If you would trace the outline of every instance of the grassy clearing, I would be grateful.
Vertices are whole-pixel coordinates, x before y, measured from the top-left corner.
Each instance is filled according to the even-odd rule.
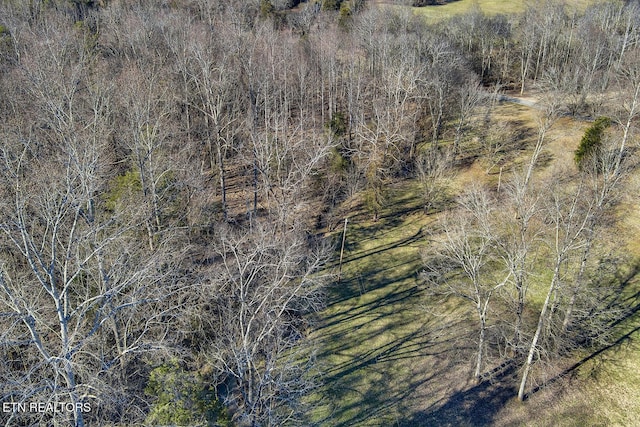
[[[465,13],[469,11],[474,7],[478,7],[483,12],[488,15],[505,14],[514,14],[523,12],[525,9],[525,1],[495,0],[459,0],[443,5],[419,7],[412,8],[417,15],[422,15],[430,19],[437,20],[447,19],[453,16]]]
[[[528,4],[536,5],[538,3],[529,2],[525,0],[514,1],[510,0],[458,0],[442,5],[419,7],[412,8],[415,13],[426,17],[431,20],[443,20],[453,16],[469,12],[472,8],[477,7],[483,12],[488,15],[492,15],[503,14],[507,15],[520,13],[524,11]],[[582,11],[586,9],[588,5],[593,4],[594,0],[567,0],[567,5],[568,9]]]
[[[550,382],[521,404],[515,400],[518,370],[516,366],[499,367],[492,376],[505,381],[487,382],[477,385],[470,381],[475,335],[467,305],[453,300],[432,310],[419,284],[418,273],[421,268],[420,249],[427,244],[426,234],[435,219],[434,215],[424,215],[418,182],[406,180],[390,188],[388,203],[377,222],[355,201],[347,205],[354,207],[350,212],[341,282],[331,286],[328,305],[311,337],[317,342],[324,385],[311,399],[317,407],[310,416],[313,424],[324,427],[371,426],[420,426],[443,425],[460,426],[502,425],[563,426],[586,425],[632,425],[640,416],[636,401],[640,391],[640,353],[636,339],[640,337],[640,310],[636,311],[620,324],[614,345],[602,352],[581,354],[567,360],[554,371],[536,373],[535,378],[547,381],[557,375],[563,380]],[[550,166],[572,164],[574,150],[587,124],[562,117],[552,128],[546,148]],[[640,204],[631,196],[625,201],[619,233],[625,238],[608,237],[612,244],[623,244],[633,255],[628,259],[640,258],[640,247],[629,230],[640,230]],[[511,121],[522,127],[535,128],[537,110],[505,102],[492,111],[494,119]],[[455,192],[474,182],[496,182],[495,173],[488,173],[477,158],[458,173],[452,186]],[[544,297],[549,281],[548,272],[539,274],[530,291],[533,304]],[[511,161],[502,178],[506,179],[527,161],[529,153],[522,149]],[[634,278],[627,286],[628,298],[640,309],[640,283]],[[333,233],[337,242],[341,239],[341,227]],[[550,174],[553,167],[546,167],[542,173]],[[337,258],[332,268],[337,270]]]
[[[316,422],[326,426],[375,425],[392,425],[402,417],[399,406],[406,403],[407,385],[421,378],[412,371],[414,361],[424,355],[429,333],[417,283],[417,274],[420,263],[419,249],[422,244],[422,229],[429,220],[421,213],[421,204],[414,188],[405,185],[392,189],[388,206],[377,222],[370,221],[370,216],[362,210],[352,212],[347,234],[341,282],[334,285],[329,298],[329,306],[322,315],[322,321],[313,338],[320,342],[322,351],[318,356],[323,364],[326,384],[319,394],[331,398],[321,403],[314,416]]]

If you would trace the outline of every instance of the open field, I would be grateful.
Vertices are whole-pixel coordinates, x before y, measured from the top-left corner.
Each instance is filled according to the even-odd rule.
[[[320,394],[331,399],[321,402],[314,416],[316,423],[328,426],[371,426],[396,425],[408,422],[407,415],[420,412],[424,404],[436,405],[437,401],[456,391],[449,388],[458,381],[465,382],[464,373],[460,376],[453,369],[458,363],[467,363],[451,354],[452,344],[463,345],[465,338],[450,340],[454,324],[442,324],[439,319],[428,313],[418,278],[421,261],[419,252],[425,241],[423,230],[433,220],[424,214],[415,186],[412,182],[405,182],[393,188],[390,202],[380,219],[374,223],[361,209],[355,208],[348,227],[342,278],[331,290],[328,307],[322,314],[320,325],[314,334],[322,349],[318,356],[324,371],[326,383]],[[456,329],[464,334],[465,329],[460,321]]]
[[[525,1],[493,0],[480,0],[476,1],[470,0],[459,0],[443,5],[419,7],[413,8],[414,12],[432,19],[442,19],[467,12],[476,6],[483,12],[489,15],[504,14],[511,14],[523,12],[526,6]]]
[[[484,13],[489,15],[522,13],[526,8],[528,3],[536,4],[525,0],[512,1],[508,0],[460,0],[442,5],[418,7],[412,7],[414,13],[424,16],[431,20],[439,20],[446,19],[459,14],[465,13],[477,7]],[[584,10],[590,4],[595,2],[592,0],[570,0],[566,3],[578,11]],[[393,2],[387,1],[379,1],[378,4],[389,5],[396,7]]]
[[[519,367],[510,365],[498,365],[488,373],[488,380],[478,384],[471,380],[474,339],[473,324],[465,305],[454,299],[441,304],[426,297],[418,275],[421,267],[420,249],[429,244],[428,231],[438,215],[424,213],[417,182],[407,181],[392,186],[389,201],[379,221],[373,222],[358,201],[348,201],[350,212],[341,282],[332,285],[328,307],[321,315],[313,337],[321,348],[318,358],[325,373],[325,384],[316,396],[324,396],[326,400],[317,400],[312,422],[322,426],[442,426],[524,425],[545,426],[604,425],[631,425],[640,415],[634,398],[640,394],[638,342],[640,323],[635,310],[619,327],[610,346],[591,353],[585,352],[562,361],[551,371],[535,377],[534,390],[524,405],[515,399]],[[539,174],[549,174],[553,165],[567,165],[573,161],[573,151],[588,124],[563,117],[552,126],[546,147],[547,166]],[[511,103],[502,103],[492,113],[498,120],[511,120],[525,128],[535,126],[537,111],[533,108]],[[484,165],[477,161],[457,171],[454,187],[459,190],[472,181],[496,182],[496,173],[486,174]],[[639,286],[634,267],[624,266],[630,306],[638,308]],[[542,301],[548,277],[541,275],[532,286],[532,302]],[[622,226],[637,229],[637,215],[630,215]],[[514,165],[521,164],[529,154],[525,152],[512,160]],[[621,238],[633,250],[638,248],[633,238]],[[336,242],[341,238],[342,226],[332,234]],[[629,201],[633,211],[637,211],[637,201]],[[338,257],[332,267],[337,269]]]

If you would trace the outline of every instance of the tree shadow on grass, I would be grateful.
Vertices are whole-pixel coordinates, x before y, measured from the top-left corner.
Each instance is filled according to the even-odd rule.
[[[381,245],[372,249],[363,251],[355,252],[354,243],[351,242],[362,240],[362,236],[356,235],[352,232],[347,232],[347,240],[353,241],[345,243],[345,253],[350,254],[343,258],[343,265],[374,255],[375,255],[404,246],[412,244],[420,240],[423,236],[421,228],[413,235],[390,243]],[[328,265],[329,268],[338,267],[339,258]],[[369,234],[358,229],[360,235]],[[371,231],[371,236],[374,236],[375,232]]]
[[[517,392],[514,381],[517,370],[516,364],[510,362],[501,366],[492,376],[492,380],[486,380],[470,388],[455,393],[448,398],[445,403],[432,409],[415,413],[397,425],[404,427],[451,426],[489,426],[494,424],[497,415],[507,402],[513,399]]]
[[[640,330],[640,326],[637,327],[623,335],[614,342],[598,350],[577,362],[564,370],[559,374],[546,381],[542,384],[536,387],[530,392],[526,394],[525,399],[528,399],[545,388],[566,378],[577,372],[579,368],[591,361],[593,361],[600,357],[602,357],[611,352],[621,348],[625,344],[629,344],[634,342],[634,337]]]
[[[632,271],[622,280],[616,292],[617,297],[605,307],[609,309],[616,307],[621,310],[624,314],[610,324],[609,329],[627,331],[618,333],[618,338],[612,342],[599,348],[592,353],[565,369],[560,373],[545,381],[540,385],[532,389],[524,398],[528,399],[545,388],[574,375],[578,370],[589,362],[599,362],[613,356],[617,351],[623,348],[623,346],[636,344],[640,330],[640,290],[629,296],[624,297],[625,289],[629,287],[640,272],[640,266],[636,265]],[[596,367],[602,364],[596,363]]]
[[[414,331],[380,346],[371,348],[355,356],[346,362],[336,365],[325,371],[326,376],[324,380],[328,383],[333,383],[363,368],[381,363],[391,362],[418,357],[427,353],[436,354],[436,350],[432,348],[433,344],[429,340],[430,335],[426,327],[420,327]],[[360,344],[372,339],[377,333],[363,334]]]
[[[437,335],[429,317],[422,318],[422,289],[417,283],[420,258],[416,244],[423,238],[418,217],[406,218],[410,214],[421,209],[418,202],[407,208],[394,197],[394,205],[385,210],[377,222],[364,221],[358,224],[358,217],[352,216],[347,229],[345,251],[342,266],[342,279],[328,288],[328,306],[314,329],[314,337],[320,343],[318,357],[323,369],[323,385],[318,393],[317,410],[312,417],[317,425],[339,427],[360,425],[375,426],[397,425],[407,401],[415,398],[415,389],[441,375],[437,370],[428,375],[416,370],[416,365],[424,365],[425,358],[447,359],[442,353],[448,346]],[[339,257],[328,268],[338,268]]]
[[[402,420],[403,407],[412,399],[412,394],[421,386],[431,381],[436,381],[441,374],[439,370],[433,370],[430,375],[412,375],[411,373],[397,370],[404,361],[413,360],[417,362],[427,357],[438,357],[446,361],[446,350],[426,323],[412,332],[383,344],[371,348],[357,355],[345,362],[332,367],[325,372],[324,381],[331,396],[330,404],[334,410],[327,417],[319,422],[320,425],[329,425],[333,427],[345,427],[359,425],[398,425]],[[410,362],[405,365],[415,370],[415,364]],[[362,337],[365,342],[376,334]]]
[[[380,297],[366,303],[357,305],[353,307],[323,317],[323,321],[315,330],[322,330],[336,325],[340,323],[351,321],[368,314],[378,312],[382,309],[405,301],[412,298],[419,298],[423,291],[417,286],[411,286],[413,287],[401,290],[394,290]],[[388,281],[386,282],[378,282],[375,289],[368,289],[369,292],[383,288],[394,281]],[[400,278],[400,280],[405,280],[414,276],[412,273]],[[335,304],[342,301],[331,303]],[[380,314],[387,314],[383,312]]]
[[[325,366],[323,372],[324,418],[317,421],[318,425],[336,427],[359,426],[383,426],[412,425],[406,421],[416,409],[424,406],[425,387],[429,388],[429,401],[435,396],[447,396],[442,390],[448,390],[462,376],[466,376],[467,356],[473,349],[465,347],[470,341],[465,319],[455,318],[443,324],[429,315],[420,320],[414,316],[400,317],[395,314],[381,314],[382,324],[373,326],[366,318],[367,325],[360,330],[348,329],[349,339],[344,339],[337,348],[324,349],[330,353],[319,354],[319,359],[335,360]],[[383,321],[390,315],[395,319],[389,324]],[[460,336],[443,332],[455,330]],[[332,353],[337,359],[329,358]]]
[[[350,256],[343,261],[343,274],[341,280],[332,284],[327,290],[327,306],[330,307],[344,302],[350,299],[360,297],[367,293],[374,292],[394,283],[400,284],[417,277],[417,265],[419,258],[418,252],[392,252],[396,249],[418,242],[423,234],[419,231],[413,235],[387,244],[381,245],[368,251]],[[416,269],[410,268],[412,264],[416,264]]]

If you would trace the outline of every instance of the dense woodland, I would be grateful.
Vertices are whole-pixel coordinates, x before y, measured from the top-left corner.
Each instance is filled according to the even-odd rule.
[[[613,340],[613,327],[629,314],[614,278],[627,256],[610,245],[617,219],[616,208],[634,171],[640,94],[640,9],[637,2],[605,1],[578,13],[556,1],[533,3],[519,16],[485,16],[478,10],[432,25],[402,7],[385,8],[354,0],[313,2],[206,0],[3,1],[0,15],[0,402],[89,402],[92,411],[2,413],[4,425],[209,425],[270,426],[311,424],[307,396],[323,379],[307,336],[315,328],[310,316],[323,308],[325,291],[335,284],[335,271],[325,265],[338,254],[339,244],[324,235],[340,228],[346,215],[345,200],[359,200],[374,222],[387,201],[389,183],[417,179],[424,193],[424,213],[439,218],[427,233],[421,279],[432,300],[446,299],[468,307],[470,325],[478,334],[472,375],[478,379],[497,366],[514,363],[519,371],[519,399],[527,397],[529,372],[581,348],[596,348]],[[586,121],[588,128],[571,163],[548,172],[545,151],[549,130],[561,116]],[[490,115],[507,90],[514,95],[532,90],[538,95],[539,121],[531,134]],[[495,179],[462,189],[449,185],[452,176],[479,158]]]

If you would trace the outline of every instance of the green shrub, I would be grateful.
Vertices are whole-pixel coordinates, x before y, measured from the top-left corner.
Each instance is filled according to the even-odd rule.
[[[15,55],[13,51],[12,41],[12,37],[10,32],[8,28],[0,23],[0,60],[13,57]]]
[[[108,210],[113,211],[125,201],[137,193],[142,193],[142,185],[139,172],[137,171],[131,170],[122,175],[118,175],[113,181],[108,192],[105,194],[105,205]]]
[[[332,11],[339,10],[342,2],[342,0],[323,0],[321,8],[326,11]]]
[[[337,174],[341,174],[346,173],[349,167],[349,159],[343,155],[343,153],[336,147],[332,147],[330,154],[330,171]]]
[[[347,131],[347,120],[345,116],[342,112],[335,112],[332,116],[331,120],[326,123],[325,126],[334,136],[339,137],[346,135]]]
[[[611,120],[606,117],[599,117],[585,132],[584,136],[582,138],[574,157],[576,163],[579,169],[582,169],[584,162],[596,156],[600,150],[602,145],[602,137],[604,132],[611,124]]]
[[[351,20],[352,14],[352,10],[351,5],[348,1],[344,1],[341,5],[339,11],[339,19],[338,21],[340,26],[345,27],[347,27]]]
[[[260,5],[260,16],[264,18],[266,18],[272,16],[275,12],[275,8],[273,5],[270,0],[261,0]]]
[[[217,398],[214,388],[208,385],[203,376],[195,372],[185,371],[175,360],[152,370],[145,393],[156,400],[146,418],[146,423],[154,425],[201,426],[214,425],[224,427],[230,427],[232,424],[225,408]]]

